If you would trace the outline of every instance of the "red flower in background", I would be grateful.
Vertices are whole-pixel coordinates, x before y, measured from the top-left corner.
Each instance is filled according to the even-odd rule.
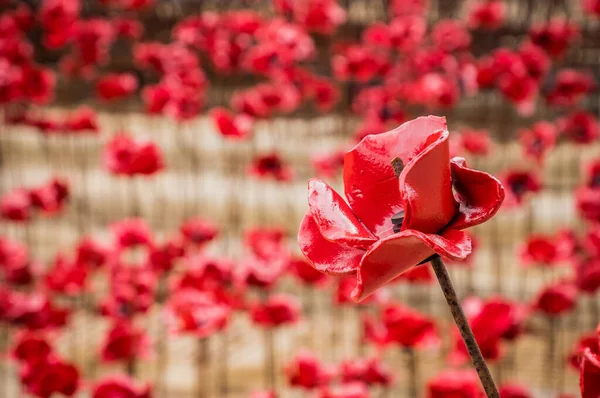
[[[285,372],[287,380],[290,386],[310,390],[327,385],[334,376],[334,372],[332,368],[321,363],[315,355],[308,351],[304,350],[295,355],[295,356],[285,368]]]
[[[142,36],[144,32],[144,28],[142,24],[138,21],[134,19],[124,18],[120,18],[113,21],[117,35],[125,39],[134,40],[139,40]]]
[[[215,224],[207,220],[200,217],[197,217],[186,220],[180,227],[180,231],[186,242],[194,245],[201,246],[213,240],[218,236],[219,230]]]
[[[32,206],[39,208],[44,214],[53,214],[61,210],[65,203],[69,198],[69,186],[67,182],[58,178],[54,178],[48,182],[31,190],[30,193]]]
[[[18,334],[14,343],[12,351],[12,357],[21,363],[29,364],[45,362],[52,353],[52,348],[48,342],[46,336],[37,332],[24,331]]]
[[[592,14],[597,18],[600,17],[600,0],[584,0],[582,1],[583,9],[586,11]]]
[[[170,272],[174,268],[176,260],[182,258],[185,254],[184,242],[177,238],[175,239],[171,239],[157,246],[151,247],[148,256],[148,267],[154,272],[161,274]]]
[[[124,398],[151,398],[151,390],[149,385],[136,386],[135,380],[123,375],[116,375],[114,376],[106,376],[93,385],[91,397],[94,398],[113,398],[117,397]]]
[[[76,249],[75,263],[86,268],[98,269],[106,264],[109,256],[110,249],[93,238],[85,237],[78,242]]]
[[[427,398],[477,398],[481,396],[480,383],[476,372],[472,370],[447,370],[440,373],[427,383]]]
[[[66,259],[64,255],[58,254],[50,268],[45,275],[45,284],[48,289],[52,291],[70,296],[78,294],[85,290],[88,273],[87,268],[85,268],[85,264],[72,262]]]
[[[507,189],[506,199],[505,203],[508,207],[521,206],[525,198],[529,194],[539,192],[542,188],[542,183],[537,175],[532,172],[526,171],[507,171],[501,180],[503,184]]]
[[[282,0],[279,8],[283,11],[287,9],[291,11],[293,18],[296,22],[310,31],[326,35],[330,35],[334,33],[335,29],[346,21],[346,11],[338,4],[337,0],[310,0],[299,2]],[[281,7],[281,3],[288,3],[289,7]]]
[[[320,286],[324,285],[327,281],[327,275],[315,269],[303,258],[295,258],[290,261],[290,267],[291,271],[301,283],[308,285],[316,286]]]
[[[358,82],[365,83],[383,74],[387,70],[389,66],[387,58],[385,54],[376,52],[370,47],[356,44],[343,47],[338,49],[331,59],[331,65],[333,73],[336,79],[340,81],[345,81],[354,80]]]
[[[294,296],[280,294],[276,294],[268,297],[266,301],[261,303],[257,303],[253,305],[250,311],[250,315],[254,323],[263,327],[270,328],[278,327],[283,325],[297,322],[300,316],[300,305]]]
[[[147,311],[154,302],[157,282],[157,275],[154,270],[139,264],[131,265],[123,265],[118,260],[112,264],[110,271],[110,289],[109,294],[101,303],[100,308],[103,315],[115,318],[119,318],[129,319],[137,313],[143,313]]]
[[[144,330],[135,326],[130,320],[117,320],[107,332],[101,345],[100,352],[102,360],[106,362],[121,361],[131,361],[140,358],[147,358],[150,347],[150,341]]]
[[[537,163],[541,165],[546,155],[555,148],[558,133],[556,128],[552,123],[544,121],[534,123],[530,129],[521,129],[518,131],[519,141],[522,147],[525,156],[533,158]]]
[[[577,287],[573,282],[567,281],[560,281],[555,283],[545,286],[538,294],[533,303],[533,308],[550,317],[559,316],[574,309],[576,302],[578,292]]]
[[[376,46],[402,51],[409,51],[413,50],[422,43],[426,33],[427,27],[426,21],[423,17],[415,16],[406,16],[393,18],[388,25],[381,23],[374,23],[365,30],[362,37],[364,42]]]
[[[600,289],[600,257],[592,257],[594,258],[578,259],[574,262],[575,278],[576,283],[579,290],[585,293],[594,294]]]
[[[529,35],[532,42],[546,51],[552,58],[561,58],[572,44],[580,37],[578,26],[566,20],[558,18],[554,18],[545,24],[535,25],[531,27]]]
[[[195,289],[199,291],[210,292],[214,292],[220,289],[231,285],[233,281],[233,273],[234,263],[228,260],[222,259],[215,259],[200,255],[186,257],[184,263],[185,267],[185,271],[179,278],[175,286],[176,289]]]
[[[136,218],[129,218],[113,223],[110,227],[114,240],[116,248],[119,250],[140,246],[153,246],[153,238],[151,229],[145,220]]]
[[[437,22],[433,28],[431,35],[433,42],[436,46],[438,48],[445,52],[451,52],[465,50],[469,48],[471,41],[470,35],[461,22],[453,19],[442,19]]]
[[[32,263],[27,246],[19,242],[0,237],[0,273],[7,283],[18,285],[25,285],[29,284],[33,281],[34,275],[37,272],[36,265]]]
[[[356,304],[352,298],[352,293],[356,287],[357,281],[354,276],[349,276],[345,277],[339,277],[335,278],[336,282],[336,290],[333,297],[335,305]],[[368,304],[372,303],[377,304],[381,304],[387,302],[389,297],[389,293],[385,287],[375,292],[364,300],[361,304]]]
[[[246,138],[251,134],[253,123],[253,117],[243,113],[235,115],[232,114],[224,108],[214,108],[210,113],[213,122],[221,135],[227,138],[241,139]]]
[[[484,1],[472,3],[468,11],[467,24],[470,29],[476,29],[495,30],[503,25],[505,18],[505,5],[502,1],[496,0],[491,1]]]
[[[595,354],[588,349],[584,353],[581,361],[580,370],[580,387],[582,398],[594,398],[600,396],[600,355]]]
[[[109,53],[110,47],[115,39],[116,33],[110,20],[98,18],[93,18],[82,21],[77,21],[74,26],[73,33],[73,40],[75,53],[82,66],[97,65],[105,65],[109,60]],[[103,97],[108,91],[104,91],[100,96],[104,99],[109,100],[114,97]],[[122,83],[123,86],[132,83]],[[109,87],[106,86],[102,89],[105,90]],[[111,91],[115,92],[113,87]]]
[[[43,2],[39,10],[38,16],[44,31],[43,43],[46,48],[51,49],[58,49],[62,47],[71,39],[72,35],[73,26],[78,18],[80,13],[81,5],[79,0],[48,0]]]
[[[581,217],[589,221],[597,223],[600,222],[600,189],[596,189],[585,187],[580,187],[575,192],[576,208]]]
[[[136,76],[130,73],[124,73],[120,74],[109,74],[102,77],[96,84],[96,91],[97,95],[101,100],[110,101],[118,100],[131,95],[138,89],[138,82]]]
[[[533,394],[526,387],[519,384],[504,384],[499,387],[499,394],[501,398],[533,398]]]
[[[343,361],[340,366],[340,372],[343,384],[357,381],[370,385],[390,386],[394,384],[395,378],[392,370],[386,367],[379,358],[374,357],[364,359],[360,358]]]
[[[223,329],[227,326],[230,317],[231,309],[228,305],[218,302],[212,294],[190,289],[185,289],[172,292],[166,304],[164,315],[171,332],[176,333],[190,333],[199,338],[206,338]]]
[[[562,261],[569,259],[573,252],[573,247],[567,243],[564,239],[560,239],[560,235],[555,237],[544,235],[531,235],[521,247],[519,252],[522,265],[527,266],[534,266],[551,267]]]
[[[588,144],[597,140],[600,135],[599,120],[591,113],[583,111],[574,111],[566,117],[559,120],[558,123],[559,131],[570,140],[579,144]]]
[[[593,354],[600,355],[600,337],[597,330],[593,332],[586,334],[579,338],[572,350],[570,352],[568,359],[569,364],[575,369],[579,370],[581,361],[585,352],[589,350]]]
[[[600,159],[596,159],[586,164],[584,170],[585,185],[590,188],[595,188],[600,189]],[[600,234],[600,230],[599,231]]]
[[[249,168],[250,175],[260,178],[272,178],[278,181],[285,182],[290,181],[293,177],[293,169],[282,160],[278,154],[273,153],[260,156],[254,159]]]
[[[50,330],[60,328],[66,324],[68,316],[67,310],[58,307],[50,300],[48,296],[42,293],[25,294],[21,293],[9,294],[4,316],[5,314],[6,319],[14,325],[23,327],[32,330]]]
[[[595,86],[594,78],[588,73],[579,71],[572,69],[564,69],[556,74],[551,90],[546,95],[546,100],[550,105],[568,107],[575,105],[581,101]]]
[[[343,169],[345,150],[337,150],[330,153],[326,153],[319,155],[314,155],[311,160],[313,167],[318,175],[324,178],[332,178],[338,175],[339,171]]]
[[[364,383],[360,382],[353,382],[335,386],[324,386],[315,394],[315,398],[368,398],[371,396],[367,387]]]
[[[593,256],[600,258],[600,225],[593,225],[588,228],[586,235],[583,240],[583,245],[588,253],[589,253]]]
[[[49,398],[54,394],[58,393],[69,397],[74,395],[78,389],[80,382],[79,377],[79,372],[76,367],[55,356],[50,356],[45,361],[37,363],[26,363],[21,370],[20,375],[25,391],[34,396],[42,398]]]
[[[164,165],[162,152],[157,145],[149,141],[131,138],[125,133],[119,133],[105,145],[102,156],[103,167],[110,172],[117,175],[124,175],[131,176],[139,174],[144,175],[152,175],[163,169]]]
[[[466,129],[461,131],[461,136],[460,134],[462,148],[468,153],[472,155],[481,156],[485,156],[489,154],[491,150],[492,143],[488,131],[484,130]]]
[[[24,188],[18,188],[4,195],[0,199],[0,213],[4,219],[14,221],[20,222],[29,220],[31,216],[32,203],[31,202],[31,197],[28,190]]]
[[[64,121],[64,125],[65,129],[74,132],[82,132],[86,131],[96,133],[99,131],[96,112],[91,108],[85,106],[81,106],[68,115]]]
[[[357,287],[352,296],[360,301],[402,273],[436,253],[455,260],[465,258],[470,252],[470,241],[465,233],[459,230],[485,221],[495,213],[503,200],[503,188],[497,180],[485,173],[466,168],[464,160],[457,158],[450,161],[448,135],[444,118],[429,117],[417,118],[387,133],[367,137],[345,156],[344,185],[349,205],[324,182],[314,179],[309,182],[309,212],[305,215],[298,234],[300,249],[317,270],[334,274],[357,273]],[[396,158],[401,159],[404,167],[397,179],[391,161]],[[395,227],[391,219],[403,210],[402,224]],[[423,179],[423,173],[429,173],[427,179]]]

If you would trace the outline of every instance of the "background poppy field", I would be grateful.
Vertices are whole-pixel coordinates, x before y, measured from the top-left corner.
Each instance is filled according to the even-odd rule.
[[[328,276],[315,271],[298,250],[296,235],[307,206],[307,180],[316,175],[341,193],[344,154],[367,135],[383,133],[421,115],[445,115],[450,133],[450,155],[464,157],[469,165],[499,177],[507,193],[501,209],[493,219],[468,231],[475,247],[466,261],[446,262],[470,323],[503,397],[600,397],[600,92],[600,0],[210,0],[0,0],[0,397],[304,397],[337,398],[392,397],[480,397],[482,393],[430,265],[415,267],[358,305],[350,299],[357,278]]]

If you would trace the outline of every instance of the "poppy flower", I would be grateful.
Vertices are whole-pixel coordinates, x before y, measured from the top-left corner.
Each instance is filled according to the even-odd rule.
[[[234,265],[231,261],[224,259],[216,259],[200,255],[187,256],[184,261],[185,271],[178,279],[175,286],[176,289],[195,289],[199,291],[209,292],[218,290],[219,288],[231,285],[233,278],[233,271]]]
[[[567,359],[570,365],[575,369],[579,370],[581,361],[585,352],[589,350],[593,354],[600,355],[600,337],[597,331],[596,331],[582,335],[571,350]]]
[[[589,227],[583,240],[583,245],[588,253],[589,253],[593,256],[600,258],[600,225],[593,225]]]
[[[84,131],[96,133],[99,131],[96,112],[91,108],[84,106],[78,108],[68,115],[64,123],[65,129],[75,132],[84,132]]]
[[[320,286],[324,285],[327,281],[327,275],[318,271],[311,266],[304,258],[295,258],[290,261],[290,268],[293,275],[302,283],[307,285],[316,286]]]
[[[284,273],[288,264],[289,257],[286,252],[285,257],[269,260],[260,258],[254,256],[250,256],[241,261],[235,272],[235,279],[238,285],[242,287],[248,286],[255,287],[259,289],[270,289],[276,284]]]
[[[546,155],[555,147],[557,138],[557,129],[552,123],[545,121],[541,121],[533,124],[530,129],[522,129],[518,131],[519,138],[519,142],[522,147],[524,155],[533,159],[539,164],[541,164]]]
[[[427,382],[427,398],[452,398],[456,397],[467,398],[477,398],[481,396],[480,384],[476,372],[472,370],[445,370]]]
[[[151,389],[148,384],[139,386],[137,386],[134,380],[124,375],[116,375],[114,376],[106,376],[94,384],[91,395],[92,398],[111,398],[115,397],[130,398],[151,398]]]
[[[600,159],[596,159],[586,164],[584,170],[584,177],[585,181],[584,182],[585,186],[591,188],[600,189]]]
[[[315,398],[370,398],[371,396],[366,385],[361,382],[351,382],[339,385],[331,386],[324,386],[315,394]]]
[[[273,391],[255,391],[257,392],[253,392],[250,396],[250,398],[277,398],[277,394]]]
[[[328,384],[334,376],[334,372],[332,368],[322,363],[315,355],[308,351],[304,350],[295,355],[295,357],[285,366],[285,372],[287,380],[290,386],[302,388],[307,390],[311,390]]]
[[[542,183],[537,175],[532,172],[516,170],[506,172],[501,180],[503,184],[507,189],[505,205],[509,207],[513,207],[522,205],[525,198],[529,194],[539,192],[542,188]]]
[[[325,35],[330,35],[334,33],[337,27],[343,24],[346,20],[346,12],[344,8],[339,5],[337,0],[310,0],[305,2],[296,4],[293,8],[293,17],[294,21],[308,30],[314,32]]]
[[[251,116],[244,114],[233,115],[224,108],[218,107],[220,108],[215,108],[209,113],[217,129],[221,135],[227,138],[242,139],[248,137],[251,133],[253,125],[253,119]]]
[[[44,214],[53,214],[61,210],[65,203],[69,198],[69,185],[65,180],[54,178],[42,185],[31,190],[30,193],[32,206],[39,208]]]
[[[152,232],[149,226],[145,220],[136,218],[128,218],[114,223],[109,227],[113,235],[116,247],[120,250],[140,246],[152,246],[153,242]]]
[[[582,398],[594,398],[600,396],[600,355],[595,354],[588,348],[583,354],[580,367],[580,389]]]
[[[309,180],[309,210],[301,224],[298,239],[301,250],[314,267],[323,272],[334,274],[357,274],[357,287],[353,293],[353,299],[360,301],[407,270],[437,253],[454,260],[464,259],[470,252],[470,239],[460,230],[485,221],[497,211],[504,197],[504,191],[499,181],[485,173],[468,169],[463,159],[457,158],[450,160],[448,138],[445,119],[431,116],[419,118],[387,133],[367,137],[345,156],[344,183],[348,204],[328,185],[316,179]],[[405,164],[397,179],[391,162],[395,158],[395,164]],[[422,184],[424,172],[430,173],[426,185]],[[434,199],[435,204],[427,202]]]
[[[549,21],[545,24],[541,24],[535,25],[530,28],[529,35],[532,42],[536,45],[542,47],[552,58],[561,58],[572,45],[580,36],[579,30],[578,26],[564,19],[554,18]]]
[[[578,293],[577,287],[573,282],[567,281],[561,281],[545,286],[538,294],[533,303],[533,308],[550,317],[559,316],[574,309]]]
[[[249,89],[241,91],[235,91],[231,99],[231,107],[235,112],[249,115],[258,118],[267,118],[276,113],[290,113],[297,109],[300,104],[301,98],[299,90],[292,84],[280,84],[262,83]]]
[[[123,73],[121,74],[108,74],[102,77],[96,84],[96,94],[101,100],[108,101],[114,101],[131,95],[138,89],[138,82],[136,76],[130,73]]]
[[[183,242],[179,239],[171,239],[163,243],[150,248],[148,256],[148,267],[159,274],[168,273],[174,268],[176,261],[185,255],[185,248]]]
[[[16,293],[12,296],[6,316],[13,325],[21,326],[30,330],[50,330],[63,327],[66,323],[69,315],[68,311],[55,305],[45,293],[39,293],[27,294]]]
[[[45,275],[45,286],[52,291],[70,296],[78,294],[85,290],[88,273],[86,268],[84,268],[84,264],[76,263],[67,260],[64,255],[58,254],[50,268]]]
[[[439,73],[427,73],[413,83],[407,93],[411,93],[407,99],[409,103],[419,104],[424,106],[429,109],[448,108],[455,106],[459,99],[459,88],[455,81],[447,76]]]
[[[75,263],[86,268],[90,268],[95,269],[100,268],[107,263],[110,249],[105,245],[90,237],[83,237],[78,243],[75,250]]]
[[[548,73],[550,69],[552,61],[550,58],[542,48],[528,41],[523,43],[522,44],[518,51],[521,61],[525,67],[528,75],[538,82],[542,80]]]
[[[467,20],[467,24],[470,29],[476,29],[495,30],[503,25],[505,18],[505,5],[502,1],[494,0],[492,1],[484,1],[472,3],[468,11]]]
[[[185,289],[172,292],[165,306],[164,316],[169,328],[172,333],[188,333],[193,335],[198,338],[206,338],[222,330],[227,326],[231,312],[231,308],[227,305],[217,301],[214,296],[208,293],[190,289]]]
[[[202,245],[215,239],[219,232],[217,226],[213,223],[200,217],[196,217],[186,220],[180,227],[180,231],[186,242],[195,245]]]
[[[576,111],[561,119],[558,122],[559,131],[570,140],[575,143],[582,144],[588,144],[597,140],[600,135],[599,120],[591,113],[583,111]]]
[[[13,345],[12,353],[12,357],[21,363],[37,363],[46,361],[52,352],[52,348],[48,341],[46,336],[38,332],[25,331],[16,335],[16,340]]]
[[[31,197],[28,190],[24,188],[18,188],[4,195],[0,199],[0,213],[4,219],[14,221],[21,222],[29,220],[31,216],[32,203],[31,202]]]
[[[506,99],[513,103],[519,113],[524,116],[529,116],[534,112],[537,98],[539,91],[539,84],[535,79],[528,75],[517,73],[507,73],[499,78],[497,86]]]
[[[463,304],[464,311],[483,356],[487,360],[498,360],[504,355],[503,341],[513,340],[520,334],[523,322],[527,313],[524,307],[500,297],[492,298],[485,301],[475,297],[469,297]],[[451,361],[461,363],[469,359],[469,355],[462,339],[456,328],[453,332],[453,350],[450,355]]]
[[[158,146],[152,142],[133,138],[123,133],[119,133],[105,145],[102,156],[103,167],[113,174],[131,176],[140,174],[143,175],[152,175],[163,169],[164,165],[162,152]]]
[[[258,178],[266,179],[267,178],[272,178],[277,181],[285,182],[290,181],[293,177],[293,169],[282,160],[279,155],[274,153],[259,156],[255,158],[249,168],[249,174]]]
[[[425,19],[419,16],[405,16],[392,19],[388,25],[381,23],[375,23],[367,27],[362,37],[364,42],[376,46],[394,49],[398,51],[407,52],[413,50],[422,43],[426,33],[427,27]]]
[[[385,54],[374,51],[371,47],[357,44],[353,44],[340,49],[331,57],[331,65],[334,76],[339,81],[347,81],[354,80],[358,82],[365,83],[383,74],[387,70],[389,66],[387,58]]]
[[[575,278],[576,283],[579,290],[588,294],[595,294],[600,288],[600,257],[593,257],[591,258],[582,258],[578,259],[574,262]]]
[[[583,8],[586,12],[596,16],[596,18],[600,17],[600,0],[583,0],[582,3]]]
[[[332,152],[318,155],[314,155],[311,160],[313,167],[318,175],[325,178],[332,178],[336,176],[343,167],[345,151],[341,150],[337,150]]]
[[[431,32],[431,37],[436,47],[448,53],[456,51],[465,50],[470,46],[471,40],[470,34],[464,27],[460,21],[451,19],[442,19],[436,23]]]
[[[519,251],[522,266],[534,266],[551,267],[567,259],[572,253],[572,248],[565,245],[559,241],[558,237],[554,237],[545,235],[530,235],[522,246]]]
[[[371,358],[361,358],[346,360],[341,363],[340,368],[341,379],[343,383],[348,383],[356,381],[362,382],[368,385],[374,385],[389,386],[393,385],[395,378],[392,370],[385,366],[381,360],[375,356]]]
[[[122,318],[129,319],[137,313],[146,313],[154,302],[157,285],[157,275],[151,268],[143,266],[144,264],[134,266],[121,264],[118,258],[113,260],[111,267],[111,271],[109,275],[110,289],[109,293],[102,302],[100,308],[103,315],[115,318]]]
[[[485,130],[466,129],[461,132],[461,140],[462,148],[468,153],[472,155],[479,156],[485,156],[489,154],[491,149],[492,142],[489,136],[489,132]]]
[[[552,86],[546,96],[547,103],[554,106],[570,107],[577,104],[596,86],[593,77],[588,73],[579,71],[572,69],[563,69],[556,75]]]
[[[579,214],[583,219],[593,222],[600,222],[600,189],[596,189],[585,187],[580,187],[575,192],[575,197],[576,207]]]
[[[273,328],[292,323],[296,323],[300,316],[300,305],[296,298],[292,296],[281,294],[276,294],[268,297],[265,302],[254,304],[250,311],[251,320],[256,324],[266,328]]]
[[[144,32],[144,28],[142,24],[138,21],[134,19],[126,18],[121,18],[113,20],[113,21],[117,35],[122,38],[130,40],[136,40],[140,39]]]
[[[44,38],[43,42],[45,47],[49,49],[58,49],[65,45],[70,38],[70,32],[73,25],[79,16],[81,5],[80,1],[76,0],[51,0],[43,2],[38,15],[44,30]]]
[[[83,65],[105,65],[109,60],[109,50],[116,37],[116,33],[110,20],[99,18],[92,18],[84,21],[78,21],[74,24],[73,31],[73,43],[75,52]]]
[[[533,398],[533,394],[524,386],[519,384],[504,384],[499,387],[498,391],[500,398]]]
[[[78,390],[80,383],[80,374],[76,367],[55,356],[49,356],[47,360],[39,363],[34,362],[25,364],[20,373],[21,380],[26,392],[36,397],[44,398],[48,398],[55,394],[61,394],[69,397],[74,395]]]
[[[150,346],[150,341],[144,330],[135,326],[131,321],[125,320],[117,320],[107,332],[101,345],[100,352],[102,360],[106,362],[121,361],[129,361],[147,357]]]

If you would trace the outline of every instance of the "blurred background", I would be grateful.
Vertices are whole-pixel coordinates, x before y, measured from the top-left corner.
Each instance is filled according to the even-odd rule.
[[[428,264],[413,271],[359,306],[349,300],[355,278],[322,277],[311,270],[297,248],[296,233],[307,206],[307,180],[317,175],[342,193],[343,154],[366,135],[384,132],[420,115],[446,116],[454,155],[464,156],[471,167],[492,173],[504,182],[509,196],[496,218],[469,231],[475,243],[472,256],[460,264],[447,263],[460,299],[470,299],[467,311],[498,385],[525,389],[529,395],[501,395],[505,397],[579,396],[578,356],[582,346],[599,346],[593,334],[600,320],[600,145],[598,141],[600,58],[600,1],[319,0],[229,1],[171,0],[0,0],[0,109],[4,115],[0,135],[1,192],[0,273],[0,397],[41,396],[141,397],[149,391],[155,397],[245,397],[262,390],[266,396],[373,397],[471,397],[472,373],[444,373],[470,367],[461,352],[446,303]],[[394,310],[406,336],[390,336]]]

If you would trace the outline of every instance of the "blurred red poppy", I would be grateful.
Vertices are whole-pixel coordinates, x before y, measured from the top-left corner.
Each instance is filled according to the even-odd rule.
[[[127,398],[151,398],[151,389],[148,384],[137,386],[134,380],[124,375],[117,375],[113,376],[107,376],[93,384],[91,396],[93,398],[112,398],[116,397]]]
[[[219,230],[215,224],[201,217],[195,217],[185,221],[180,227],[180,231],[186,243],[201,246],[213,240],[218,236]]]
[[[68,183],[64,180],[58,178],[54,178],[46,183],[31,190],[30,194],[32,206],[36,207],[45,214],[53,214],[59,212],[63,207],[65,203],[69,198],[70,192]]]
[[[580,387],[582,398],[594,398],[600,396],[600,355],[595,354],[588,348],[583,354],[580,367]]]
[[[495,30],[503,25],[505,17],[505,5],[502,1],[496,0],[491,1],[482,1],[471,3],[468,10],[467,23],[470,29],[476,29]]]
[[[210,114],[212,119],[220,134],[226,138],[243,139],[248,137],[251,133],[253,125],[253,117],[243,113],[235,115],[232,114],[224,108],[219,107],[211,110]]]
[[[69,296],[73,296],[80,293],[86,289],[86,284],[88,273],[85,264],[69,261],[63,254],[57,254],[51,267],[46,273],[45,278],[45,286],[51,291]]]
[[[254,159],[248,170],[250,175],[260,178],[272,178],[278,181],[285,182],[290,181],[293,177],[293,169],[282,160],[278,154],[273,153],[260,156]]]
[[[290,261],[290,269],[293,275],[302,283],[307,285],[316,286],[320,286],[324,285],[327,281],[327,275],[315,269],[303,258],[295,258]]]
[[[50,356],[44,361],[27,363],[21,368],[20,377],[26,392],[34,396],[42,398],[48,398],[57,393],[67,396],[74,396],[80,385],[80,377],[79,372],[76,367],[55,356]]]
[[[477,398],[481,396],[480,384],[476,372],[472,370],[445,370],[427,382],[427,398],[452,398],[456,397],[465,398]]]
[[[492,143],[488,132],[487,130],[463,129],[460,136],[462,147],[468,153],[472,155],[481,156],[485,156],[489,154],[491,150]]]
[[[560,281],[555,283],[545,286],[538,294],[533,303],[533,308],[550,317],[556,317],[573,310],[575,306],[578,293],[577,287],[573,282],[567,281]]]
[[[122,132],[117,135],[105,145],[102,156],[102,162],[105,169],[113,174],[131,176],[140,174],[143,175],[151,175],[161,171],[164,167],[163,157],[161,149],[155,144],[149,141],[139,139],[135,139]]]
[[[593,257],[591,258],[580,258],[574,261],[573,265],[575,273],[575,280],[578,288],[581,292],[593,295],[600,289],[600,257]]]
[[[112,233],[117,250],[121,250],[138,246],[153,246],[153,236],[150,227],[144,219],[134,218],[128,218],[114,223],[109,226]]]
[[[130,320],[117,320],[106,333],[100,347],[100,355],[102,360],[106,362],[121,361],[131,361],[142,358],[147,358],[149,354],[150,344],[149,338],[143,329],[136,327]]]
[[[554,237],[545,235],[530,235],[520,248],[519,251],[522,266],[531,266],[552,267],[563,261],[569,259],[573,251],[572,247],[561,240],[559,235]]]
[[[45,335],[38,332],[25,331],[16,335],[16,340],[13,344],[12,357],[21,363],[31,364],[32,363],[38,363],[46,361],[52,352],[52,348],[48,341],[47,337]]]
[[[525,156],[533,158],[538,164],[542,164],[545,157],[550,151],[554,149],[558,135],[556,127],[551,122],[541,121],[532,125],[530,129],[521,129],[518,131],[519,141],[523,149],[523,152]]]
[[[504,384],[499,387],[499,391],[500,398],[533,398],[533,394],[529,390],[529,389],[522,385],[518,384]]]
[[[308,351],[304,350],[296,354],[292,360],[286,365],[285,370],[287,380],[290,386],[302,388],[307,390],[311,390],[328,384],[335,375],[334,370],[329,366],[321,362],[315,355]]]
[[[555,106],[570,107],[575,105],[581,101],[595,86],[594,78],[588,72],[582,72],[572,69],[562,69],[555,77],[552,87],[546,95],[546,99],[549,104]]]
[[[230,307],[224,303],[218,302],[212,294],[190,289],[183,289],[172,292],[165,306],[164,316],[171,332],[179,334],[182,333],[189,333],[198,338],[206,338],[224,329],[228,324],[231,311]]]
[[[121,74],[109,74],[102,77],[96,84],[96,91],[97,95],[101,100],[108,101],[118,100],[131,95],[137,90],[138,86],[137,78],[133,74],[127,73],[123,73]]]
[[[344,162],[344,157],[345,151],[341,150],[338,150],[331,152],[313,156],[311,161],[316,174],[324,178],[332,178],[338,175],[340,170],[342,170]]]
[[[591,113],[583,111],[574,111],[564,118],[558,120],[559,131],[570,140],[579,144],[588,144],[597,140],[600,134],[599,120]]]
[[[513,207],[522,205],[526,196],[530,194],[539,192],[542,188],[542,183],[539,176],[533,172],[527,171],[515,170],[506,172],[501,179],[503,184],[507,190],[506,201],[504,202],[507,207]]]
[[[65,129],[74,132],[88,132],[97,133],[99,130],[96,112],[91,108],[83,106],[76,109],[71,113],[67,116],[64,122]]]
[[[379,385],[388,387],[394,384],[395,378],[392,370],[385,366],[380,358],[374,357],[370,358],[359,358],[342,361],[340,368],[340,372],[343,383],[348,383],[356,381],[362,382],[370,386],[373,385]]]
[[[581,361],[585,352],[589,350],[593,354],[600,355],[600,337],[597,331],[595,331],[581,336],[572,349],[567,359],[569,364],[575,369],[579,370]]]
[[[4,219],[14,221],[21,222],[29,220],[31,216],[32,203],[31,202],[31,197],[28,190],[24,188],[18,188],[4,195],[0,199],[0,213]]]
[[[250,315],[254,323],[266,328],[271,328],[278,327],[283,325],[297,322],[300,316],[300,305],[296,298],[297,297],[281,294],[276,294],[268,297],[266,301],[254,304],[250,311]]]
[[[575,199],[577,211],[583,219],[596,223],[600,222],[600,189],[596,189],[587,187],[580,187],[575,192]]]

